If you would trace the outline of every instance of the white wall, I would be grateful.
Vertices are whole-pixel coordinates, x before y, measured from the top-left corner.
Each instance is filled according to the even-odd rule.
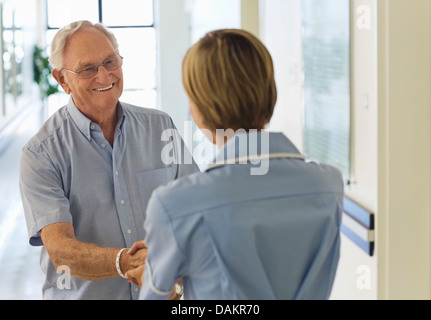
[[[156,19],[155,23],[158,41],[158,77],[159,99],[157,107],[171,115],[176,126],[183,137],[187,146],[192,152],[196,144],[208,144],[208,151],[212,145],[205,137],[201,139],[194,135],[197,128],[192,121],[189,111],[189,102],[182,85],[181,73],[182,61],[188,49],[208,31],[221,28],[241,28],[241,0],[156,0]],[[202,170],[212,158],[214,154],[210,153],[204,157],[200,154],[198,164]]]
[[[351,164],[352,184],[345,187],[345,194],[368,210],[378,215],[377,208],[377,78],[376,8],[373,0],[351,0],[351,125]],[[379,253],[376,249],[372,258],[369,256],[343,235],[342,239],[341,258],[332,296],[333,299],[376,299],[378,295],[377,278],[377,268]],[[377,238],[379,229],[374,232]]]
[[[402,0],[377,0],[378,14],[378,140],[378,211],[379,236],[378,240],[379,262],[379,299],[431,299],[431,294],[431,241],[430,237],[431,223],[431,65],[431,2],[427,0],[406,1]]]
[[[261,40],[265,43],[273,58],[278,95],[277,103],[270,123],[268,129],[275,131],[282,131],[302,152],[302,125],[303,121],[302,60],[301,37],[301,21],[300,0],[272,0],[270,1],[260,0],[260,34]]]
[[[157,105],[158,108],[168,113],[172,118],[180,133],[183,134],[184,130],[184,121],[190,120],[188,108],[188,100],[182,86],[181,73],[182,60],[190,44],[189,20],[186,5],[187,0],[160,0],[155,2],[155,25],[157,34],[158,56],[158,87],[159,91]]]

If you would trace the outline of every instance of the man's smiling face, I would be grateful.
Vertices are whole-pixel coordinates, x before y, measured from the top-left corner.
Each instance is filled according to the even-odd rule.
[[[90,117],[103,113],[115,107],[123,91],[123,73],[121,67],[111,71],[107,71],[104,66],[99,66],[97,74],[90,78],[84,79],[73,73],[63,71],[61,84],[66,92],[71,94],[75,104],[81,112]],[[119,58],[116,49],[107,36],[95,28],[85,27],[74,34],[69,40],[65,49],[63,59],[63,68],[77,72],[86,68],[103,63],[112,59]]]

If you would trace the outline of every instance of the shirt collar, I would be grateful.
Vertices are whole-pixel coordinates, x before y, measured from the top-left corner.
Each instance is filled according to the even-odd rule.
[[[89,119],[83,114],[81,112],[76,106],[71,96],[69,102],[67,106],[67,110],[71,117],[73,121],[84,136],[89,140],[91,140],[91,133],[93,122]],[[125,120],[125,116],[123,108],[119,101],[117,104],[117,111],[118,121],[117,128],[122,132]]]
[[[123,130],[125,119],[126,118],[124,110],[120,102],[118,102],[117,105],[117,118],[118,120],[117,127],[120,131],[124,131]]]
[[[289,155],[289,157],[296,155],[300,158],[304,158],[295,146],[283,133],[264,131],[253,131],[245,133],[238,133],[223,146],[217,153],[212,163],[208,166],[207,170],[214,168],[214,164],[229,164],[236,163],[238,159],[246,159],[248,158],[266,156],[271,157],[271,155]]]

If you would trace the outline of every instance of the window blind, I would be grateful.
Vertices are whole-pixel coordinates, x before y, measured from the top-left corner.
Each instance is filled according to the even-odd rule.
[[[350,0],[302,0],[303,47],[304,89],[304,153],[308,159],[332,165],[339,169],[346,179],[350,178],[350,48]]]

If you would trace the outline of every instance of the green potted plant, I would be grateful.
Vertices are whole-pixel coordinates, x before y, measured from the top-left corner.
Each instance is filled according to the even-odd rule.
[[[33,64],[34,80],[38,85],[40,89],[41,96],[44,100],[49,96],[58,92],[59,93],[58,84],[52,76],[51,72],[52,70],[49,63],[48,57],[44,54],[44,50],[40,48],[37,44],[34,48],[33,57]]]

